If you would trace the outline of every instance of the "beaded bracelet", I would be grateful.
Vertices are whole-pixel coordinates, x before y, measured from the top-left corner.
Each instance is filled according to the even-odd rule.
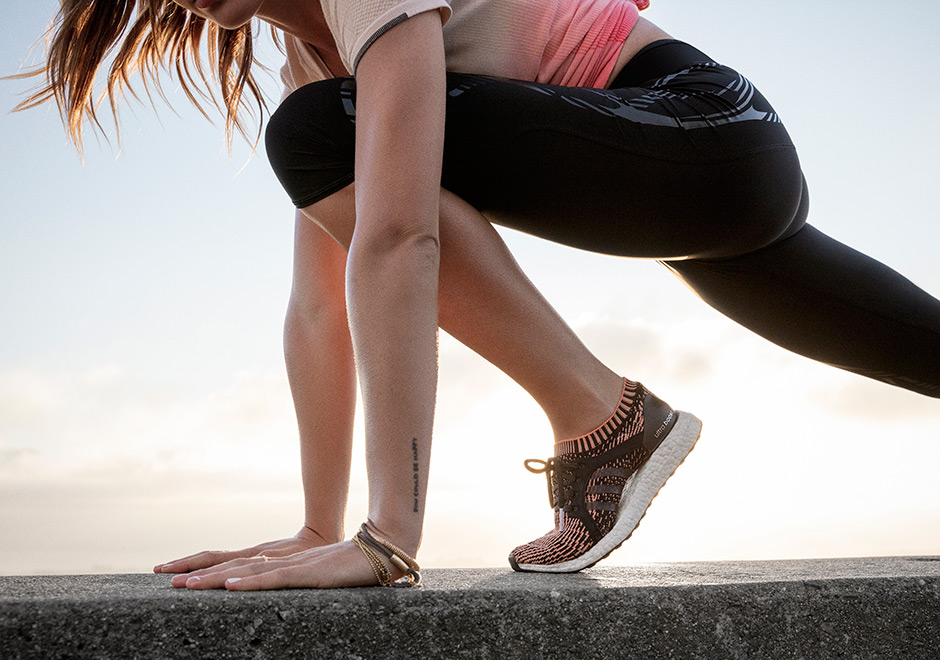
[[[380,536],[368,528],[365,522],[352,540],[362,551],[369,562],[374,574],[381,586],[402,587],[419,586],[421,581],[420,567],[416,560],[386,539]],[[390,572],[378,554],[385,556],[392,565],[403,572],[404,576],[398,580],[392,580]]]

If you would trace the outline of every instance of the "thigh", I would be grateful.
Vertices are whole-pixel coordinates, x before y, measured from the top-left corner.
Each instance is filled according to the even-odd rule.
[[[296,90],[281,103],[268,122],[265,132],[265,146],[269,162],[282,185],[297,208],[302,209],[319,202],[349,185],[354,178],[355,132],[355,78],[335,78],[309,84]]]
[[[557,242],[597,252],[647,258],[718,257],[744,253],[771,243],[787,229],[799,204],[802,181],[798,160],[786,132],[770,110],[755,110],[755,92],[745,106],[723,108],[721,94],[694,96],[688,86],[723,89],[737,80],[730,71],[716,65],[691,71],[689,85],[681,76],[671,75],[664,90],[660,79],[649,85],[607,90],[562,87],[491,77],[449,73],[442,185],[484,213],[491,221]],[[350,78],[324,81],[303,87],[286,99],[268,125],[267,146],[272,165],[297,206],[306,206],[346,186],[353,179],[355,139],[355,81]],[[760,114],[763,119],[738,117],[748,112]]]
[[[803,184],[798,159],[786,131],[769,109],[758,108],[763,98],[742,88],[745,103],[727,104],[720,93],[693,94],[694,89],[725,88],[747,82],[728,68],[702,66],[690,72],[688,82],[676,75],[641,86],[607,90],[564,87],[472,76],[449,91],[443,185],[476,206],[492,221],[554,241],[597,252],[646,258],[721,257],[752,251],[773,242],[787,230],[799,206]]]

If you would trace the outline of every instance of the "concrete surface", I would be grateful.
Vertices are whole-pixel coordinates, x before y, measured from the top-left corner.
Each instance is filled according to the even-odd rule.
[[[303,590],[250,593],[192,592],[170,588],[168,576],[142,574],[122,575],[0,577],[0,658],[93,658],[129,660],[136,658],[526,658],[891,658],[940,659],[940,557],[758,562],[687,563],[595,568],[573,576],[515,574],[507,569],[426,570],[424,586],[415,590],[366,588],[322,592]]]

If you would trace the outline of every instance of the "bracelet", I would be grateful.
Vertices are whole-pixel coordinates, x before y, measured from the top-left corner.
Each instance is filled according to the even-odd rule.
[[[368,528],[365,522],[352,540],[363,553],[369,562],[374,574],[381,586],[402,587],[419,586],[421,581],[420,567],[415,559],[387,540]],[[398,580],[392,580],[390,571],[382,560],[380,554],[386,557],[392,565],[403,572],[404,576]]]
[[[386,566],[371,548],[362,541],[357,534],[352,540],[360,549],[366,557],[380,586],[389,586],[393,583],[390,572]]]

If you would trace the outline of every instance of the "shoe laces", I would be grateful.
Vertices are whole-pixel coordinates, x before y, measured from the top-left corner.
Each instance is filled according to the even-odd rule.
[[[576,508],[574,501],[575,485],[582,467],[582,463],[578,461],[556,457],[551,457],[547,460],[535,459],[528,459],[524,463],[527,470],[535,474],[545,474],[547,483],[549,500],[553,509],[560,509],[567,512]]]

